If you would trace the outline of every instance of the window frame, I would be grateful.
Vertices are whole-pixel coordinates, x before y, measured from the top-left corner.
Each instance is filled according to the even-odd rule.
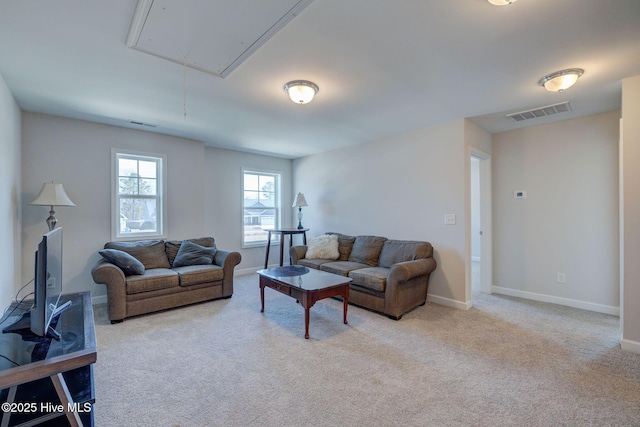
[[[135,151],[124,149],[112,148],[111,163],[111,230],[112,240],[134,240],[154,238],[166,238],[167,234],[167,214],[166,177],[167,159],[166,155],[158,153],[151,153]],[[157,190],[155,196],[142,195],[140,198],[156,200],[156,231],[146,231],[142,230],[134,232],[125,233],[121,233],[120,228],[120,214],[119,173],[119,164],[118,160],[122,158],[127,158],[135,160],[152,161],[156,162],[156,168]]]
[[[241,210],[242,214],[241,223],[241,247],[245,248],[266,247],[268,242],[266,238],[256,242],[249,242],[245,241],[245,191],[254,191],[252,190],[245,190],[245,175],[252,174],[264,176],[270,176],[274,178],[276,188],[274,192],[275,198],[274,208],[275,212],[273,229],[277,229],[281,227],[282,219],[282,182],[283,172],[256,168],[243,167],[241,173]],[[277,233],[273,233],[271,244],[279,244],[281,238]]]

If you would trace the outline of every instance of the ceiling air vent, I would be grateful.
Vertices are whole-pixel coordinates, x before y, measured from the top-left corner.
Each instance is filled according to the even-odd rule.
[[[505,116],[510,118],[517,122],[525,120],[549,116],[550,115],[572,111],[572,107],[568,101],[565,102],[535,109],[509,114]]]
[[[129,123],[134,125],[141,126],[153,127],[154,128],[158,126],[152,124],[140,122],[138,121],[130,121]]]

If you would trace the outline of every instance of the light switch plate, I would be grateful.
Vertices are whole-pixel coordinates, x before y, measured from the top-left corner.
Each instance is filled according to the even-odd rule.
[[[445,214],[444,217],[444,221],[445,225],[455,225],[456,223],[456,215],[454,214]]]

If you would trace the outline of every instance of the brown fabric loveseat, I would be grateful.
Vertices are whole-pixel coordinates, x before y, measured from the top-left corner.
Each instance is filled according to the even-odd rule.
[[[208,300],[231,297],[233,293],[233,282],[234,268],[241,262],[241,255],[237,252],[227,251],[215,248],[215,238],[209,237],[185,240],[195,245],[188,246],[206,250],[206,256],[195,261],[184,261],[179,264],[192,264],[177,266],[176,258],[184,241],[145,240],[130,242],[108,242],[101,253],[104,257],[116,254],[125,258],[124,263],[121,259],[111,260],[102,259],[91,269],[94,282],[107,285],[108,311],[111,323],[118,323],[129,317]]]
[[[393,240],[377,236],[351,236],[335,233],[327,233],[338,237],[338,251],[331,259],[321,258],[306,258],[308,245],[291,247],[290,252],[292,264],[298,264],[351,278],[349,303],[379,312],[399,321],[402,315],[426,302],[429,276],[436,267],[432,246],[429,242],[398,240]],[[309,241],[309,246],[314,242]]]

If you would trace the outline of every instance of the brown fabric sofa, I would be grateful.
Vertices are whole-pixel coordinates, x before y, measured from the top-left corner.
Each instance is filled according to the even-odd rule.
[[[431,273],[436,267],[432,246],[429,242],[398,240],[393,240],[377,236],[350,236],[337,233],[326,233],[338,235],[338,259],[305,259],[308,245],[290,247],[291,264],[298,264],[351,278],[349,303],[382,313],[393,319],[398,320],[409,311],[426,303],[428,281]]]
[[[104,259],[99,260],[92,270],[92,276],[95,283],[107,285],[108,309],[110,323],[120,322],[129,317],[208,300],[231,297],[233,293],[233,282],[234,268],[241,262],[241,255],[237,252],[226,251],[216,248],[212,263],[204,265],[191,265],[172,267],[183,241],[143,240],[131,242],[109,242],[104,245],[104,249],[114,249],[125,252],[144,264],[144,273],[127,275],[121,268]],[[215,239],[210,237],[187,240],[203,247],[215,248]]]

